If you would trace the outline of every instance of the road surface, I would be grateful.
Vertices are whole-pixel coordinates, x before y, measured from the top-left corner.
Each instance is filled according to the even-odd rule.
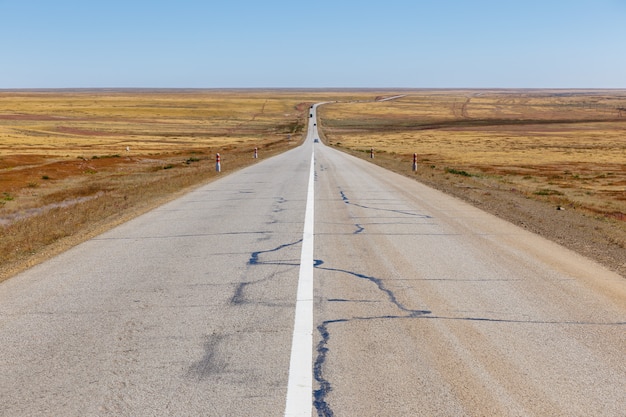
[[[284,416],[298,364],[310,384],[308,401],[294,400],[288,415],[357,416],[527,416],[625,416],[626,401],[626,280],[590,261],[453,198],[313,141],[318,131],[312,125],[304,146],[226,176],[0,284],[0,416]],[[297,334],[296,299],[312,309],[310,328]],[[299,282],[312,270],[312,297],[299,299]],[[313,199],[312,237],[305,231],[305,212]],[[291,360],[302,335],[305,339],[304,359]],[[227,160],[222,161],[222,172],[228,174]]]

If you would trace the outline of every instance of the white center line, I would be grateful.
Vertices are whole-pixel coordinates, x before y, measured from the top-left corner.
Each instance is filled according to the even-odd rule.
[[[312,361],[313,350],[312,345],[313,319],[313,275],[314,263],[313,259],[314,237],[314,151],[311,158],[303,236],[301,257],[295,314],[295,319],[292,343],[285,415],[286,417],[305,416],[312,416],[312,382],[313,378]]]

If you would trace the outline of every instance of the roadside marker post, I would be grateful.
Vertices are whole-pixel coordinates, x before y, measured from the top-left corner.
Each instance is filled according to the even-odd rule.
[[[254,159],[257,159],[258,157],[258,149],[256,146],[254,149]]]
[[[412,168],[414,172],[417,171],[417,155],[415,152],[413,155],[413,164]]]
[[[219,153],[217,153],[216,156],[216,172],[221,172],[221,158]]]
[[[374,151],[373,146],[370,151],[370,158],[373,159],[374,157]]]

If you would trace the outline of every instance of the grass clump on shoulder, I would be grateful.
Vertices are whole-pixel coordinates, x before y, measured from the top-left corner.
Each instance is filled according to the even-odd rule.
[[[472,177],[473,175],[464,170],[459,170],[452,168],[447,167],[445,170],[446,173],[468,177]]]

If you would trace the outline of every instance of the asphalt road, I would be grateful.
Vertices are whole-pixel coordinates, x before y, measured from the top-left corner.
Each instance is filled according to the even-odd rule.
[[[222,161],[223,178],[83,244],[0,285],[0,416],[284,416],[289,382],[298,280],[302,277],[303,241],[311,158],[314,151],[313,321],[310,342],[311,403],[303,401],[292,415],[353,416],[591,416],[625,416],[626,401],[626,280],[563,248],[418,183],[313,142],[315,127],[310,125],[308,141],[299,148],[229,175],[226,156]]]

